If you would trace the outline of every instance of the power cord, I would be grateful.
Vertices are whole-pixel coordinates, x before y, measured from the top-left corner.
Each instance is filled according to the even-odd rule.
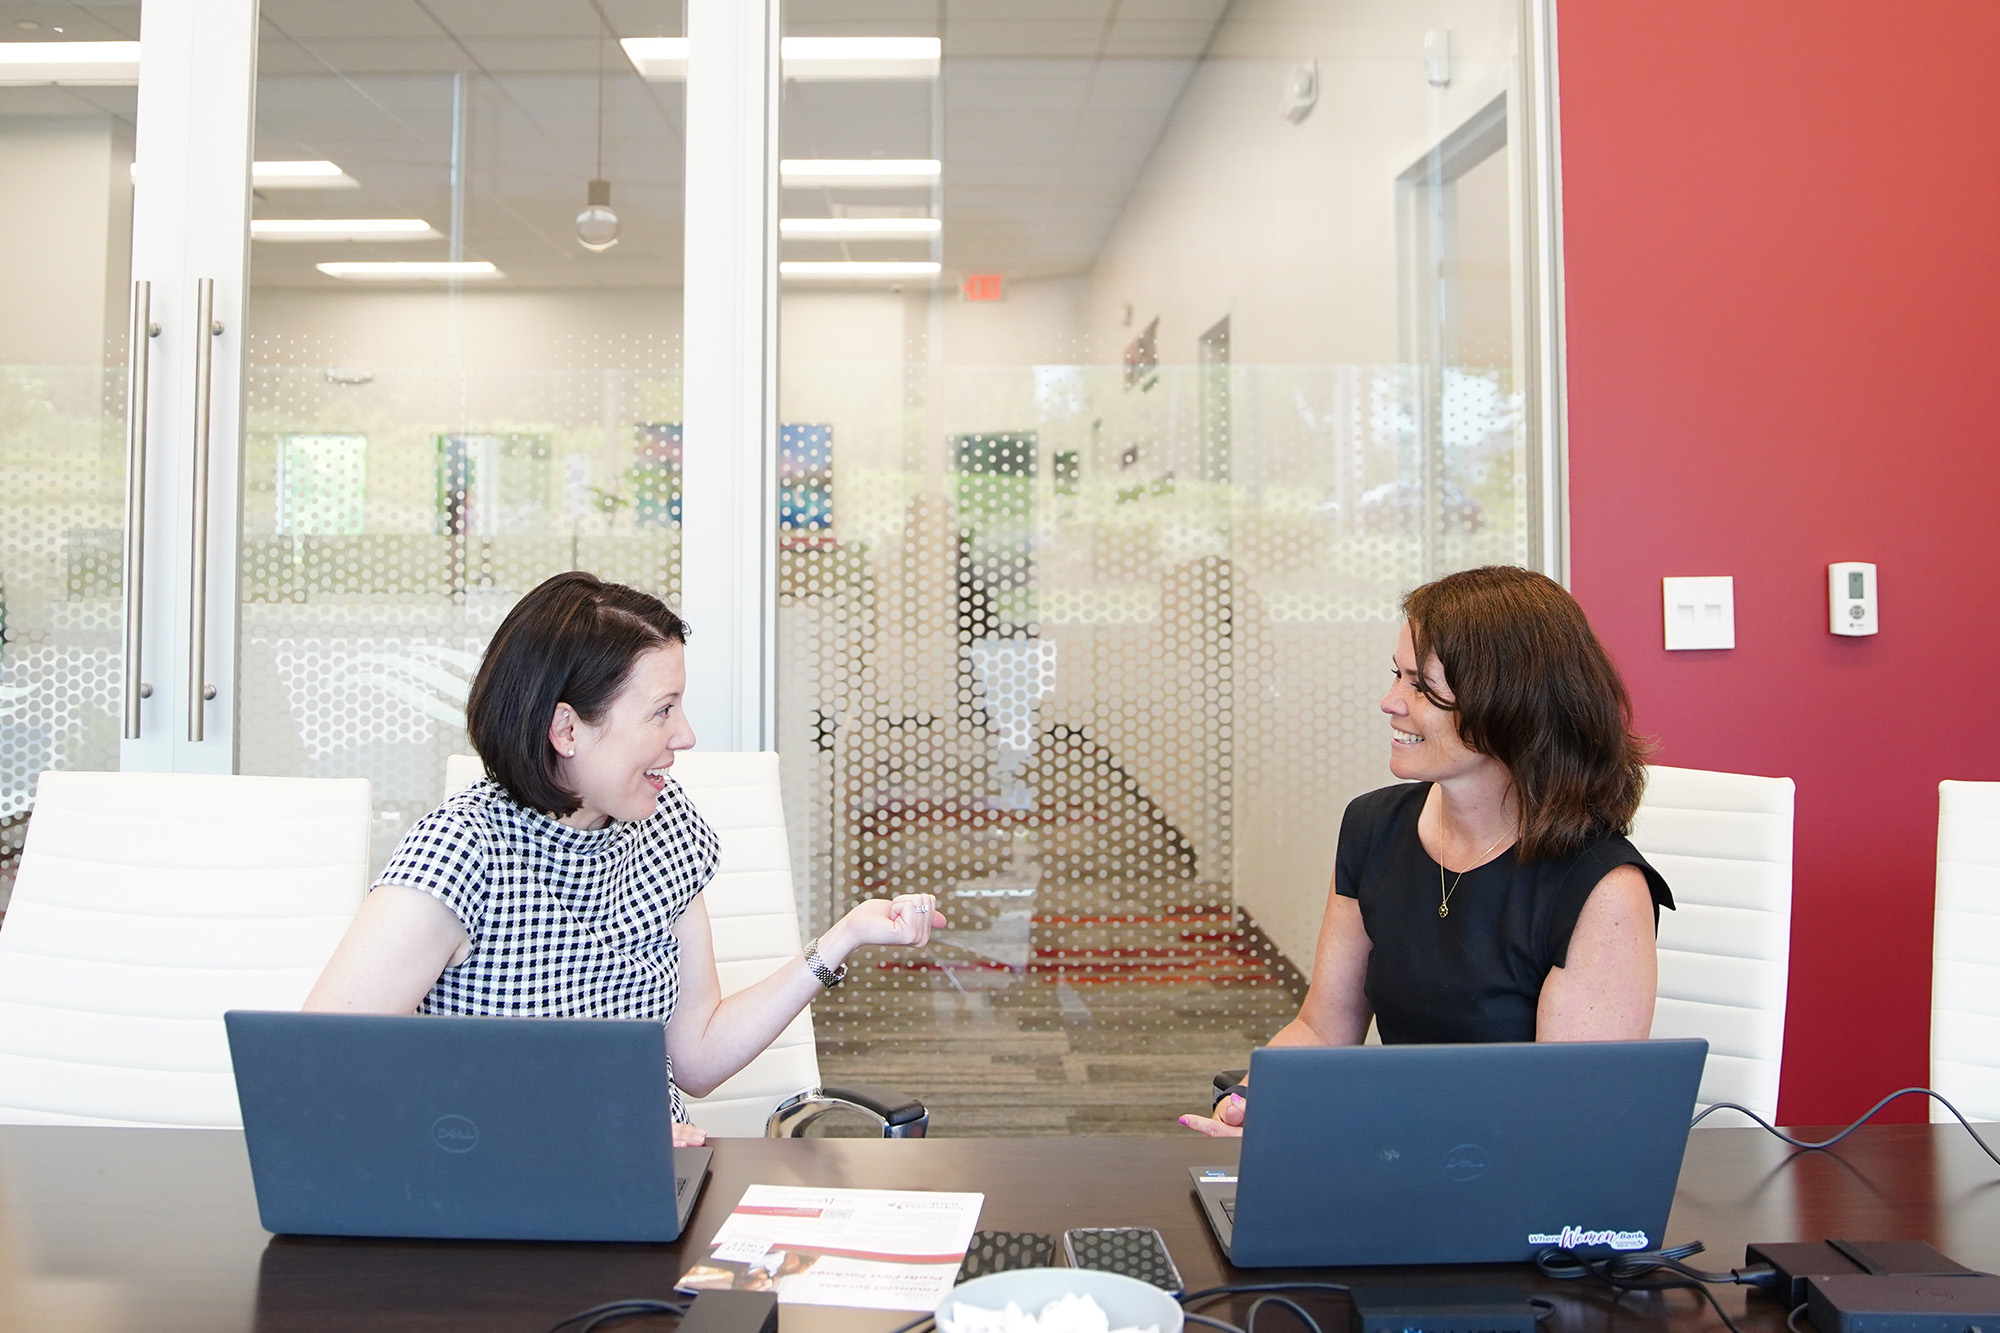
[[[1720,1110],[1734,1110],[1742,1113],[1782,1141],[1797,1148],[1809,1150],[1825,1149],[1840,1142],[1892,1102],[1906,1095],[1922,1094],[1935,1100],[1953,1115],[1989,1158],[2000,1164],[2000,1155],[1972,1126],[1963,1114],[1943,1095],[1924,1087],[1907,1087],[1891,1093],[1846,1128],[1826,1139],[1819,1141],[1804,1141],[1787,1134],[1750,1108],[1731,1102],[1719,1102],[1711,1105],[1693,1118],[1689,1128],[1699,1125],[1703,1119]]]
[[[1560,1281],[1594,1277],[1621,1293],[1675,1290],[1693,1290],[1709,1303],[1729,1333],[1744,1333],[1709,1290],[1709,1283],[1759,1285],[1758,1278],[1768,1276],[1775,1280],[1775,1273],[1765,1274],[1756,1271],[1767,1266],[1721,1274],[1701,1274],[1678,1261],[1705,1248],[1698,1241],[1669,1250],[1631,1253],[1604,1259],[1590,1259],[1572,1250],[1554,1249],[1541,1251],[1534,1259],[1542,1274]],[[1662,1269],[1687,1275],[1675,1279],[1649,1282],[1635,1280],[1641,1275]]]
[[[1223,1285],[1186,1293],[1179,1297],[1186,1320],[1222,1330],[1226,1333],[1254,1333],[1258,1315],[1266,1305],[1274,1304],[1288,1310],[1303,1323],[1308,1333],[1323,1333],[1321,1326],[1303,1306],[1279,1293],[1294,1292],[1320,1292],[1349,1294],[1348,1284],[1317,1282],[1281,1282],[1277,1283]],[[1224,1296],[1239,1294],[1256,1295],[1241,1326],[1195,1312],[1191,1306]]]
[[[1630,1280],[1664,1269],[1694,1282],[1713,1285],[1747,1285],[1776,1294],[1781,1283],[1781,1276],[1771,1264],[1758,1264],[1721,1272],[1712,1272],[1694,1268],[1681,1261],[1705,1251],[1705,1245],[1698,1240],[1677,1247],[1615,1255],[1595,1260],[1587,1260],[1573,1251],[1547,1250],[1537,1256],[1537,1264],[1546,1275],[1564,1280],[1596,1275],[1595,1264],[1609,1277]]]
[[[576,1313],[551,1326],[549,1333],[561,1333],[572,1325],[577,1325],[576,1333],[592,1333],[614,1322],[653,1315],[665,1315],[684,1316],[688,1308],[687,1304],[645,1299],[627,1299],[604,1303]]]
[[[576,1333],[594,1333],[612,1323],[628,1319],[658,1315],[685,1316],[691,1302],[678,1303],[645,1299],[628,1299],[609,1302],[576,1313],[551,1326],[549,1333],[561,1333],[576,1324]],[[915,1333],[934,1322],[934,1314],[927,1313],[891,1329],[886,1333]]]

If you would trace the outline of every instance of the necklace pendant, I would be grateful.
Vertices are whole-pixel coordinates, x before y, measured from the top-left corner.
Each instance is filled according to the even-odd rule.
[[[1442,918],[1448,917],[1448,905],[1441,903],[1437,913]]]

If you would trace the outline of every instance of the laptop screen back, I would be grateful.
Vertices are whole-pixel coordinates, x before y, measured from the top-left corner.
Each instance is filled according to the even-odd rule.
[[[1527,1259],[1557,1244],[1599,1254],[1659,1246],[1677,1181],[1707,1044],[1687,1041],[1260,1049],[1255,1052],[1236,1198],[1232,1261],[1242,1266],[1501,1262]]]
[[[233,1011],[225,1017],[263,1226],[278,1233],[521,1239],[670,1240],[677,1236],[668,1084],[662,1026],[648,1021],[363,1016]]]

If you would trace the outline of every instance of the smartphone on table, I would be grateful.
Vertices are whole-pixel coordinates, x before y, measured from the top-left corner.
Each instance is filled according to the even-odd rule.
[[[1183,1281],[1159,1232],[1155,1228],[1122,1227],[1118,1228],[1076,1228],[1064,1232],[1064,1249],[1071,1267],[1114,1272],[1145,1281],[1177,1296],[1185,1290]]]

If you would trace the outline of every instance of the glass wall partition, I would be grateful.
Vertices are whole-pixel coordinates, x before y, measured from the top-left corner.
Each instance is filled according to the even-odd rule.
[[[1297,1011],[1348,799],[1391,780],[1379,712],[1405,590],[1444,571],[1489,562],[1541,564],[1545,542],[1529,105],[1523,7],[1509,0],[1335,0],[1331,3],[919,7],[798,0],[787,6],[787,36],[889,38],[864,79],[787,70],[782,123],[778,724],[804,912],[821,925],[862,896],[935,891],[954,926],[927,960],[876,962],[817,1007],[824,1073],[902,1085],[926,1097],[940,1133],[1168,1132],[1209,1083]]]
[[[125,399],[137,69],[137,8],[86,11],[71,5],[52,5],[12,10],[0,67],[0,323],[0,912],[6,906],[38,775],[47,768],[116,769],[119,760],[120,640],[126,468]],[[80,43],[91,43],[89,64],[76,60]]]
[[[679,0],[429,3],[412,0],[263,0],[259,57],[241,552],[241,772],[369,777],[375,786],[378,865],[410,819],[440,799],[446,756],[467,751],[462,712],[471,674],[495,625],[521,594],[550,574],[578,567],[679,601],[684,84],[643,80],[623,39],[678,39],[684,30]]]

